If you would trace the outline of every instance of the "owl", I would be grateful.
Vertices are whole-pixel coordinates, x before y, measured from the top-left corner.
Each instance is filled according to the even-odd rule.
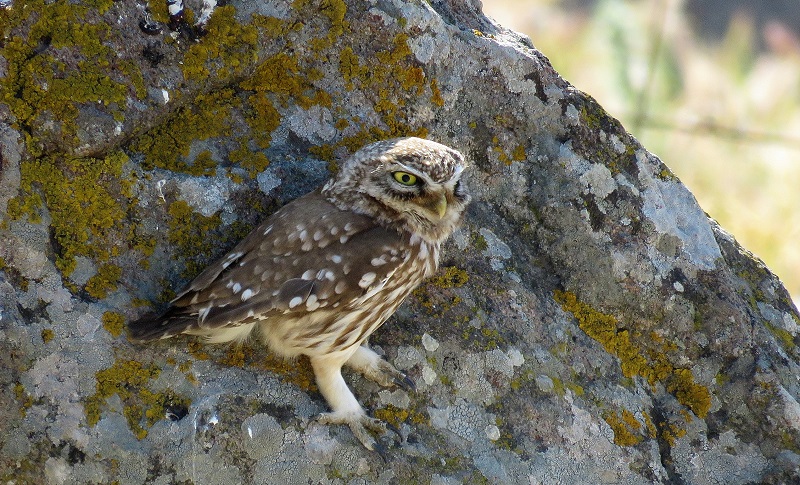
[[[133,341],[146,341],[184,334],[203,336],[210,343],[242,341],[255,331],[273,353],[289,358],[303,354],[310,358],[318,388],[332,410],[318,417],[322,424],[346,424],[365,447],[374,450],[378,444],[369,431],[385,432],[385,424],[367,415],[343,379],[341,371],[344,364],[383,386],[412,384],[408,378],[367,346],[367,338],[390,317],[412,290],[437,270],[440,247],[460,223],[470,198],[460,178],[467,165],[460,152],[432,141],[411,137],[382,141],[365,146],[342,163],[339,171],[320,188],[293,201],[272,214],[221,259],[207,268],[181,291],[163,314],[155,318],[144,318],[130,324],[130,335]]]

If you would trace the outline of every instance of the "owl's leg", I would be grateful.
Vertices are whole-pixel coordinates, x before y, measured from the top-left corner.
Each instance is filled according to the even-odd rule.
[[[394,385],[400,386],[408,390],[415,390],[415,385],[413,381],[373,351],[364,345],[360,345],[345,364],[360,373],[369,379],[385,387],[390,387]]]
[[[347,424],[358,440],[369,450],[377,450],[381,447],[367,430],[383,434],[387,431],[386,425],[378,419],[368,417],[345,382],[341,374],[342,358],[333,358],[329,356],[311,357],[311,362],[319,389],[331,408],[333,412],[320,414],[319,422],[323,424]]]

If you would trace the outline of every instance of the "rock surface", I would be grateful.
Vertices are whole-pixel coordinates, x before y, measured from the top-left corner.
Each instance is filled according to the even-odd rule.
[[[145,2],[19,0],[0,12],[0,215],[0,410],[0,477],[8,483],[482,483],[788,483],[800,480],[799,314],[776,276],[707,216],[680,181],[592,99],[563,80],[527,39],[493,24],[473,1],[234,0],[216,9],[202,37],[188,27],[201,2],[188,2],[187,24],[176,32],[167,28],[166,2]],[[204,347],[187,337],[136,347],[125,339],[124,323],[157,306],[276,207],[320,184],[340,159],[369,141],[399,135],[423,135],[462,150],[473,164],[467,177],[474,199],[465,224],[447,245],[440,273],[421,288],[374,337],[371,344],[417,382],[417,392],[380,388],[359,376],[346,375],[360,401],[376,416],[398,427],[399,437],[386,436],[386,460],[362,448],[346,427],[318,425],[313,418],[325,409],[306,360],[282,362],[257,345]]]

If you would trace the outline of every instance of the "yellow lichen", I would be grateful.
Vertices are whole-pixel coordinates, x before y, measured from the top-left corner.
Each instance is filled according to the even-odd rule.
[[[454,266],[449,266],[444,268],[435,276],[429,279],[429,283],[430,283],[440,288],[457,288],[463,286],[469,280],[469,276],[465,271]]]
[[[642,425],[636,419],[634,415],[627,410],[623,409],[621,418],[617,413],[613,412],[606,413],[603,418],[608,424],[614,432],[614,443],[619,446],[633,446],[641,442],[643,438],[639,432]]]
[[[132,202],[125,197],[130,182],[123,179],[121,170],[128,159],[123,152],[115,152],[102,159],[91,158],[43,157],[22,162],[20,166],[21,178],[20,195],[10,200],[8,206],[8,214],[13,218],[27,217],[33,223],[41,221],[39,211],[43,206],[48,209],[51,221],[51,228],[56,250],[56,265],[65,277],[69,276],[75,268],[77,256],[84,256],[100,263],[99,273],[88,281],[85,289],[90,296],[103,299],[108,292],[115,289],[121,274],[120,268],[108,260],[119,255],[129,246],[144,242],[150,238],[136,236],[137,224],[121,222],[130,220],[129,215],[134,209]],[[69,287],[74,287],[68,282],[64,282]]]
[[[122,269],[116,265],[106,263],[100,266],[96,274],[88,280],[84,288],[88,295],[97,299],[102,299],[106,297],[109,291],[116,291],[118,282],[122,275]]]
[[[47,344],[48,343],[53,339],[55,335],[53,330],[51,329],[43,329],[41,332],[41,336],[43,343]]]
[[[672,347],[666,343],[660,343],[661,350],[650,348],[643,350],[633,342],[628,330],[619,330],[614,316],[597,311],[588,305],[579,301],[573,293],[556,290],[554,297],[564,310],[574,315],[580,328],[589,336],[601,344],[606,351],[619,359],[623,375],[630,378],[636,375],[643,377],[653,386],[656,382],[663,382],[667,391],[674,395],[679,402],[690,409],[699,417],[703,418],[707,415],[711,402],[711,396],[707,387],[697,384],[690,370],[673,366],[664,353]]]
[[[116,312],[108,311],[102,315],[101,319],[104,329],[115,338],[119,337],[125,329],[125,320],[124,316]]]
[[[123,413],[127,420],[130,429],[139,440],[147,436],[147,427],[151,427],[157,420],[164,418],[166,409],[177,406],[182,407],[188,407],[190,400],[169,390],[157,393],[150,390],[147,386],[150,381],[158,377],[160,370],[156,365],[144,366],[139,362],[133,361],[116,360],[112,366],[96,373],[96,392],[86,400],[84,407],[88,426],[94,426],[100,420],[103,406],[109,397],[117,395],[124,404]]]
[[[178,200],[169,205],[168,212],[171,218],[169,222],[167,238],[170,244],[177,249],[176,254],[191,255],[185,262],[186,268],[183,275],[188,276],[196,275],[208,262],[216,247],[213,238],[209,237],[210,233],[218,228],[221,223],[221,219],[219,213],[209,216],[205,216],[192,210],[188,203]]]

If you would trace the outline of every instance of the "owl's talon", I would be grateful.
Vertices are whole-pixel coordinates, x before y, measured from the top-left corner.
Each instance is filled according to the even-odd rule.
[[[414,382],[407,376],[366,346],[361,345],[346,363],[348,365],[369,379],[384,387],[398,386],[404,389],[413,391],[416,390]]]
[[[363,446],[369,450],[381,453],[386,450],[372,435],[368,430],[380,435],[388,433],[388,427],[385,423],[375,418],[370,417],[365,414],[342,414],[333,412],[331,413],[323,413],[316,420],[321,424],[329,425],[332,424],[344,424],[348,425],[355,437],[361,442]]]
[[[396,385],[408,391],[416,391],[416,387],[415,382],[406,375],[401,373],[402,377],[401,379],[395,378],[394,382]]]

